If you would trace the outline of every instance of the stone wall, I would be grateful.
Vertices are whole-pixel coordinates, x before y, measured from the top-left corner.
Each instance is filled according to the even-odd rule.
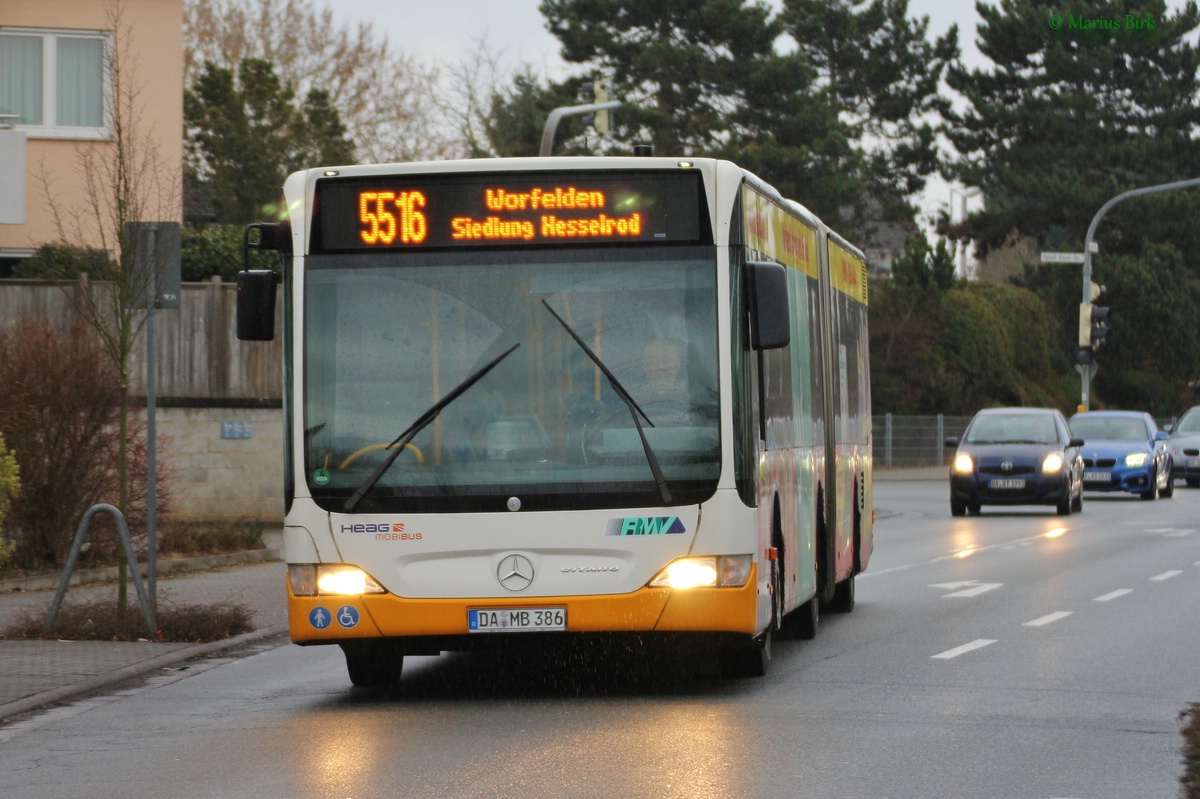
[[[276,408],[158,407],[156,413],[157,437],[157,462],[172,473],[172,493],[165,520],[181,522],[250,520],[282,523],[284,510],[283,489],[283,434],[282,409]]]

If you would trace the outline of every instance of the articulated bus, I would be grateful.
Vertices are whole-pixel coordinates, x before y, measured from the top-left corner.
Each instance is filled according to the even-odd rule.
[[[244,270],[238,277],[238,335],[248,341],[274,338],[276,294],[281,297],[286,441],[284,556],[291,641],[301,645],[339,644],[354,685],[387,685],[398,681],[404,657],[498,646],[526,648],[626,635],[635,645],[697,647],[725,675],[761,676],[769,665],[772,635],[813,638],[821,610],[847,612],[855,605],[855,576],[869,564],[873,525],[866,264],[863,254],[802,207],[732,162],[647,156],[501,159],[333,167],[297,172],[283,185],[288,221],[248,227],[247,246],[281,251],[282,271]]]

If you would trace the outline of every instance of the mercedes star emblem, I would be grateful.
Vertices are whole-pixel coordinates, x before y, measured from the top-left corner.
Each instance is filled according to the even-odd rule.
[[[501,585],[507,589],[515,592],[524,590],[531,584],[534,578],[534,569],[530,559],[518,554],[511,554],[502,558],[497,569],[497,578]]]

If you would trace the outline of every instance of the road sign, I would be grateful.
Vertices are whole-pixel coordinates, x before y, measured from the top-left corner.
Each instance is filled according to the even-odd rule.
[[[1045,263],[1076,263],[1081,264],[1085,262],[1085,253],[1055,252],[1041,252],[1041,261]]]

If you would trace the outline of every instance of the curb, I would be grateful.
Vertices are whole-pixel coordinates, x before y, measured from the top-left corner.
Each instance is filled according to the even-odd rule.
[[[205,571],[226,566],[280,560],[280,552],[276,547],[208,556],[160,560],[156,562],[156,576]],[[61,573],[55,574],[0,580],[0,592],[53,590],[59,587],[62,577]],[[118,566],[97,569],[77,570],[71,575],[68,586],[115,582],[118,578]],[[139,563],[142,579],[147,578],[147,563]]]
[[[0,721],[55,703],[79,698],[83,694],[104,688],[170,665],[260,640],[287,633],[289,625],[282,623],[246,633],[235,637],[186,647],[68,685],[47,690],[0,706]]]

